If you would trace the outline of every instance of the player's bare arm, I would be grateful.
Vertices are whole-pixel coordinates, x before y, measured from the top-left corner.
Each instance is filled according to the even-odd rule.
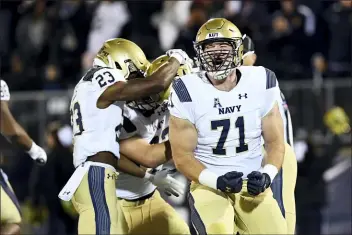
[[[3,101],[2,99],[1,104],[1,113],[0,124],[1,128],[0,129],[2,134],[6,136],[11,142],[13,144],[17,146],[27,152],[31,157],[35,161],[40,164],[45,164],[47,160],[47,156],[44,150],[40,147],[32,140],[24,129],[18,123],[13,116],[10,111],[8,105],[8,101]]]
[[[261,121],[262,127],[262,133],[264,140],[265,144],[265,148],[267,155],[265,158],[265,163],[263,169],[260,171],[254,171],[248,175],[247,187],[248,193],[254,196],[258,195],[266,190],[270,186],[278,172],[282,166],[285,152],[284,133],[283,122],[280,114],[278,104],[276,100],[273,108],[263,117]]]
[[[1,101],[1,116],[0,120],[1,124],[1,133],[11,140],[11,142],[22,149],[26,151],[30,150],[30,149],[32,145],[33,141],[28,135],[24,129],[20,126],[12,115],[10,109],[9,111],[8,102],[6,101]]]
[[[265,164],[269,164],[275,166],[279,170],[280,170],[283,162],[285,150],[283,122],[279,110],[277,102],[268,114],[262,118],[262,124],[263,136],[265,143],[265,149],[267,153],[267,156]]]
[[[171,159],[172,155],[171,153],[171,149],[169,141],[164,142],[159,144],[149,144],[145,139],[138,137],[133,137],[120,142],[120,152],[128,158],[137,163],[149,168],[154,168],[166,162]]]
[[[161,92],[168,88],[175,77],[180,66],[180,60],[176,59],[175,57],[171,57],[166,64],[162,66],[154,73],[150,76],[145,78],[138,79],[132,79],[125,82],[118,82],[111,86],[107,88],[104,92],[99,98],[97,102],[97,108],[106,108],[112,103],[116,101],[122,101],[135,100],[140,99],[147,96]]]
[[[197,145],[197,140],[198,138],[196,129],[192,123],[185,119],[181,119],[170,115],[169,124],[169,138],[173,155],[173,159],[176,167],[182,174],[190,180],[195,182],[199,182],[199,176],[206,167],[194,157],[194,151]]]
[[[118,162],[118,169],[125,173],[126,173],[139,178],[144,178],[146,173],[146,171],[144,168],[140,167],[134,162],[122,154],[120,154],[120,158]]]

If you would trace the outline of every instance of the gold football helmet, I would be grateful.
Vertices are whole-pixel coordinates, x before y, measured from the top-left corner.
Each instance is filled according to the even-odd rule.
[[[147,68],[150,64],[141,48],[137,45],[131,41],[125,39],[119,38],[107,40],[99,51],[94,60],[94,65],[105,66],[116,69],[121,70],[125,78],[129,79],[137,77],[143,77],[144,74]]]
[[[152,110],[157,108],[164,100],[168,99],[170,92],[171,86],[169,86],[169,88],[158,94],[139,100],[135,101],[131,101],[127,103],[129,107],[135,108],[141,110]],[[146,71],[146,77],[150,76],[169,60],[169,57],[166,55],[162,55],[155,59],[150,65]],[[183,76],[191,73],[192,71],[192,66],[189,64],[185,64],[180,66],[177,72],[177,76]]]
[[[207,72],[210,72],[214,74],[214,79],[220,80],[224,79],[229,75],[233,68],[240,66],[242,62],[243,48],[242,42],[243,40],[242,35],[238,28],[232,23],[226,19],[222,18],[214,18],[204,23],[198,31],[194,45],[197,56],[198,61],[201,69]],[[224,50],[220,48],[219,50],[205,50],[205,47],[215,42],[220,43],[227,43],[231,46],[232,50]]]
[[[351,129],[350,125],[350,121],[348,116],[342,107],[334,107],[324,114],[324,122],[327,127],[336,135],[340,135],[342,134],[349,133]]]

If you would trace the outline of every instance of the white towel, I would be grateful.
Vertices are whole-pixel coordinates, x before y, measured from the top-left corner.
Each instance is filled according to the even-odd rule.
[[[88,171],[91,165],[92,166],[98,166],[111,169],[115,171],[116,172],[115,168],[110,165],[102,163],[88,161],[83,163],[78,167],[77,167],[75,171],[66,184],[60,192],[58,196],[61,200],[67,201],[71,200],[75,192],[79,186],[84,176]]]
[[[58,196],[61,200],[68,201],[70,201],[81,182],[84,176],[89,169],[91,162],[86,162],[77,167],[76,169],[66,184],[60,192]]]
[[[5,172],[1,169],[0,170],[0,175],[1,173],[6,183],[8,182],[8,177]]]

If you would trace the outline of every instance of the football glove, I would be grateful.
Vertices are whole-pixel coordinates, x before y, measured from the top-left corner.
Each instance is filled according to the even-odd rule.
[[[170,49],[172,50],[168,50],[166,53],[169,57],[173,57],[178,60],[181,65],[182,65],[188,62],[189,64],[190,59],[187,54],[187,53],[180,49]]]
[[[263,192],[270,186],[271,182],[270,176],[266,173],[262,173],[258,171],[254,171],[248,175],[247,178],[248,178],[247,185],[247,190],[250,195],[255,196],[256,196]]]
[[[227,193],[238,193],[241,191],[243,182],[242,178],[243,174],[244,173],[233,171],[226,173],[226,174],[219,177],[218,176],[217,183],[217,189]]]
[[[28,151],[27,152],[31,157],[34,161],[40,165],[44,165],[46,163],[47,159],[47,155],[45,151],[35,143],[33,142],[31,149]]]
[[[185,185],[177,180],[170,176],[171,172],[167,169],[162,169],[162,170],[151,173],[149,177],[148,177],[151,182],[159,189],[165,192],[165,194],[169,196],[173,195],[177,197],[184,194]]]

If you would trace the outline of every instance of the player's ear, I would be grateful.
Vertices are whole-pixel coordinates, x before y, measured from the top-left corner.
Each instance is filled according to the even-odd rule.
[[[253,54],[252,56],[253,60],[252,64],[253,62],[253,66],[255,64],[257,59],[257,55],[254,53]]]

